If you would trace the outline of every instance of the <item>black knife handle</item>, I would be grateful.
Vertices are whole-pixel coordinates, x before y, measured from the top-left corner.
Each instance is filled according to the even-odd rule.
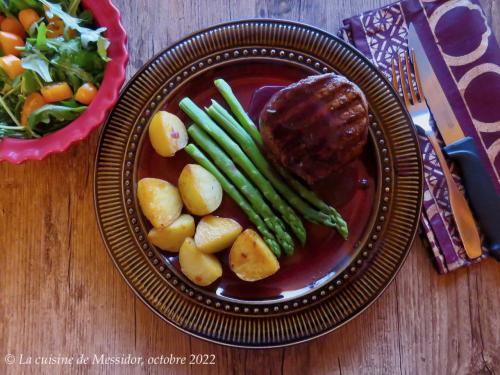
[[[494,257],[500,262],[500,195],[498,195],[492,182],[481,162],[474,141],[471,137],[466,137],[458,141],[445,147],[444,150],[448,156],[459,163],[463,174],[465,187],[472,209],[481,228],[487,240],[487,246]]]

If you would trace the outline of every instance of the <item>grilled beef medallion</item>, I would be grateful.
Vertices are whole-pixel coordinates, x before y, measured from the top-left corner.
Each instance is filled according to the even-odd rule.
[[[330,73],[321,75],[311,76],[284,88],[272,96],[260,115],[260,127],[267,153],[271,158],[302,178],[310,184],[314,183],[340,169],[360,155],[367,141],[368,129],[368,106],[366,98],[357,85],[340,75]]]

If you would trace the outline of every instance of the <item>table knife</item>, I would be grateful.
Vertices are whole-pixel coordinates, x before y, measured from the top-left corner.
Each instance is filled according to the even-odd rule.
[[[482,164],[473,138],[465,136],[439,82],[413,24],[410,24],[408,35],[408,44],[415,52],[417,63],[419,67],[423,89],[427,102],[440,133],[446,145],[443,149],[451,159],[457,161],[461,168],[464,180],[465,189],[473,211],[487,241],[487,246],[494,257],[500,261],[500,198],[486,170]]]

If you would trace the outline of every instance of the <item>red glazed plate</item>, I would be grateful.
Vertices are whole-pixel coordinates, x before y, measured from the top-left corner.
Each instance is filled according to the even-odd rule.
[[[125,79],[125,70],[128,59],[126,32],[121,24],[119,12],[110,0],[82,0],[83,7],[91,11],[98,26],[108,28],[104,35],[111,41],[108,54],[112,60],[107,64],[102,83],[95,99],[82,115],[62,129],[38,139],[30,140],[11,139],[7,138],[0,141],[0,161],[7,161],[15,164],[19,164],[28,160],[41,160],[54,153],[64,152],[73,144],[86,138],[90,133],[104,122],[109,112],[118,99],[120,89]]]
[[[403,105],[387,80],[364,56],[337,38],[321,30],[294,22],[271,20],[247,20],[218,25],[189,36],[165,50],[145,65],[128,84],[110,116],[101,136],[95,170],[95,204],[100,230],[109,253],[125,280],[142,300],[164,320],[193,335],[222,344],[245,347],[273,347],[301,342],[332,331],[356,316],[376,300],[394,277],[407,255],[416,232],[422,197],[422,170],[419,148],[412,124]],[[146,239],[150,226],[141,213],[136,196],[137,181],[144,177],[160,177],[176,183],[182,167],[191,160],[184,151],[172,158],[161,158],[152,149],[146,129],[155,111],[166,109],[188,120],[178,109],[178,101],[187,95],[202,107],[213,97],[220,99],[212,83],[215,78],[227,79],[244,106],[249,110],[253,94],[262,86],[286,85],[309,75],[337,71],[355,82],[366,94],[371,109],[370,141],[362,157],[343,171],[314,187],[320,195],[338,208],[350,225],[350,238],[344,242],[335,231],[321,226],[308,225],[308,243],[291,257],[281,259],[281,270],[270,278],[254,283],[247,283],[238,279],[227,267],[227,252],[219,256],[224,265],[223,277],[207,288],[201,288],[191,283],[180,271],[176,255],[159,251]],[[226,197],[216,214],[235,218],[245,226],[251,225],[236,205]]]
[[[280,258],[280,269],[275,275],[258,282],[251,283],[240,280],[230,271],[226,251],[220,257],[224,268],[223,277],[206,289],[218,296],[237,300],[268,301],[272,300],[281,301],[303,296],[345,269],[359,249],[356,245],[367,231],[377,193],[377,169],[373,143],[366,148],[363,157],[352,163],[340,173],[332,176],[314,187],[321,197],[338,209],[348,223],[350,230],[349,238],[346,242],[334,229],[319,225],[314,225],[304,221],[309,239],[303,248],[297,245],[293,256]],[[253,103],[262,102],[261,97],[251,99],[259,88],[269,85],[287,85],[315,73],[307,68],[281,62],[265,61],[238,61],[216,68],[199,75],[180,87],[169,99],[164,109],[179,116],[187,125],[191,122],[178,107],[178,102],[187,95],[201,107],[208,107],[212,98],[224,105],[224,100],[218,93],[213,84],[214,79],[223,78],[228,81],[237,96],[247,110],[254,107]],[[189,163],[195,163],[184,151],[171,158],[160,157],[152,148],[149,137],[144,137],[142,146],[138,155],[137,172],[137,180],[147,177],[153,177],[166,180],[176,185],[182,168]],[[225,196],[221,207],[213,213],[214,215],[233,218],[245,228],[252,227],[251,223],[242,211],[229,197]],[[180,268],[177,254],[158,251],[158,255],[174,266],[180,276]],[[147,231],[152,228],[145,217],[140,218]],[[262,108],[254,108],[256,119]]]

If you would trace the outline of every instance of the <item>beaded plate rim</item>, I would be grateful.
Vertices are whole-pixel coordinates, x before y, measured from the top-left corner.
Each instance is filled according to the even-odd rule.
[[[234,346],[251,347],[270,347],[288,345],[317,337],[339,327],[363,311],[378,298],[390,283],[403,263],[415,237],[422,197],[422,166],[417,141],[406,110],[388,82],[364,56],[333,35],[314,27],[289,21],[259,19],[230,22],[210,27],[192,34],[159,53],[141,68],[123,89],[121,97],[101,133],[95,163],[95,206],[100,232],[111,258],[128,284],[145,304],[161,317],[181,330],[210,341]],[[121,170],[115,177],[120,179],[121,195],[124,211],[116,214],[126,221],[129,232],[134,237],[136,248],[129,251],[139,250],[143,258],[136,261],[152,281],[145,287],[144,282],[130,277],[113,239],[112,232],[106,228],[107,198],[111,199],[105,185],[99,185],[99,178],[108,173],[102,158],[109,126],[117,118],[121,121],[119,110],[121,104],[142,78],[152,85],[155,78],[151,70],[160,69],[163,60],[176,53],[176,49],[192,45],[198,48],[210,38],[216,42],[222,39],[218,33],[237,39],[239,34],[252,27],[258,32],[265,32],[266,28],[275,34],[281,32],[290,39],[298,34],[321,39],[323,47],[329,43],[357,58],[358,65],[364,65],[364,71],[375,73],[376,81],[380,81],[398,107],[400,118],[407,126],[407,133],[413,142],[415,161],[418,171],[411,176],[418,178],[413,190],[417,192],[413,213],[415,218],[410,233],[406,233],[406,245],[390,271],[385,276],[382,287],[375,288],[375,292],[368,301],[349,312],[348,316],[330,327],[308,334],[304,331],[288,340],[253,340],[247,336],[242,340],[231,337],[215,337],[209,332],[204,332],[191,323],[191,329],[183,326],[182,321],[168,316],[169,310],[161,311],[149,295],[152,287],[159,288],[158,283],[163,282],[176,300],[196,306],[205,317],[215,312],[229,319],[257,319],[261,325],[266,324],[264,320],[294,314],[301,315],[303,311],[313,310],[314,306],[335,298],[344,289],[348,289],[349,281],[362,276],[368,268],[361,267],[365,259],[378,256],[376,251],[386,234],[386,228],[391,221],[392,199],[397,193],[394,183],[397,178],[394,174],[396,160],[393,160],[393,150],[388,145],[393,141],[388,135],[384,125],[379,126],[377,115],[371,126],[371,136],[375,139],[380,183],[383,179],[379,208],[385,207],[386,214],[375,217],[378,225],[373,225],[372,241],[367,241],[365,250],[360,248],[352,263],[340,274],[313,294],[287,301],[278,301],[271,304],[221,300],[207,295],[203,290],[173,275],[155,256],[142,232],[144,228],[140,218],[136,218],[137,204],[132,187],[136,170],[137,156],[150,117],[164,101],[168,95],[193,74],[197,75],[199,71],[243,58],[288,59],[319,72],[333,71],[338,68],[307,52],[293,46],[274,46],[269,39],[258,48],[235,46],[203,55],[203,59],[191,59],[161,84],[137,111],[137,117],[130,129],[123,129],[128,136],[114,132],[124,143]],[[379,103],[374,109],[378,111]]]

